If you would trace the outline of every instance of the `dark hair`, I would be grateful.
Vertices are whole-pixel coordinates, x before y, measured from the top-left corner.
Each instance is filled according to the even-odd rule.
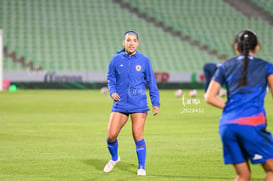
[[[138,40],[139,38],[138,34],[134,31],[130,30],[132,31],[128,31],[124,33],[123,39],[125,39],[126,35],[129,34],[135,34],[137,37]]]
[[[249,58],[248,55],[250,50],[254,51],[256,47],[259,43],[258,44],[258,39],[256,33],[250,30],[245,30],[240,32],[239,32],[236,37],[234,43],[238,44],[237,45],[237,48],[240,53],[243,53],[244,59],[243,69],[242,72],[242,76],[239,81],[239,86],[243,86],[247,84],[248,82],[247,75],[247,71],[249,62]]]

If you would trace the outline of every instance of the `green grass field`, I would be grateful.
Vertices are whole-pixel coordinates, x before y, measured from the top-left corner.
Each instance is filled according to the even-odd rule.
[[[145,128],[145,139],[147,146],[146,177],[137,177],[137,160],[134,141],[131,132],[131,121],[127,123],[119,136],[119,153],[122,161],[108,174],[103,173],[103,168],[110,158],[106,145],[106,131],[112,103],[110,98],[106,95],[101,94],[99,90],[78,91],[72,90],[20,90],[16,92],[0,92],[0,180],[25,180],[29,181],[50,180],[154,180],[214,181],[219,180],[234,180],[234,171],[231,165],[223,165],[222,152],[222,147],[218,133],[218,122],[221,111],[204,103],[202,90],[198,91],[197,104],[183,104],[183,99],[174,97],[174,90],[161,90],[161,107],[160,114],[155,117],[149,113]],[[268,130],[273,131],[273,103],[271,95],[267,95],[265,105],[268,115]],[[263,180],[264,174],[260,165],[252,165],[252,180]],[[185,108],[200,111],[192,113],[182,113]],[[185,102],[189,97],[185,91]]]

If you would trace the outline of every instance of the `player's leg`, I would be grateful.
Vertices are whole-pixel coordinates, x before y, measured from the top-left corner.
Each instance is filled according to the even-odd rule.
[[[132,125],[132,129],[133,137],[135,141],[136,142],[142,140],[144,137],[144,127],[147,114],[148,113],[132,113],[131,115]]]
[[[139,165],[138,166],[138,175],[146,175],[145,169],[146,151],[146,144],[144,138],[144,127],[147,114],[148,113],[133,113],[132,115],[131,113],[132,124],[132,128],[133,136],[135,141],[138,160]]]
[[[267,160],[262,165],[266,173],[265,181],[272,181],[273,179],[273,158],[272,160],[273,154],[272,152],[273,148],[273,139],[272,134],[264,129],[262,130],[263,136],[263,138],[261,142],[264,144],[268,145],[266,146],[268,147],[264,148],[264,152],[267,152]],[[266,140],[266,144],[265,142]],[[260,147],[262,147],[261,145]]]
[[[229,125],[221,126],[219,130],[219,131],[223,145],[224,156],[224,160],[225,164],[231,164],[233,165],[235,169],[236,175],[235,181],[246,181],[250,180],[251,174],[251,172],[248,161],[248,155],[245,149],[241,143],[241,142],[236,141],[239,139],[243,142],[247,141],[237,136],[241,134],[242,126],[234,124],[235,125]],[[249,132],[244,133],[248,135]]]
[[[249,126],[249,127],[245,126],[243,131],[244,133],[240,134],[245,137],[243,139],[245,140],[244,145],[244,146],[248,151],[248,155],[252,155],[248,159],[253,163],[261,163],[263,168],[266,173],[265,181],[266,179],[266,181],[271,180],[269,181],[273,180],[273,151],[272,153],[273,147],[273,139],[271,133],[266,130],[265,125],[260,125],[254,127]]]
[[[128,115],[123,113],[117,112],[112,112],[110,116],[108,127],[107,134],[107,140],[111,142],[115,141],[116,140],[121,129],[124,126],[128,119]]]
[[[269,159],[271,160],[268,160],[264,163],[262,164],[264,171],[265,169],[266,174],[265,181],[272,181],[273,179],[273,159]]]
[[[250,181],[251,175],[250,167],[248,162],[242,162],[244,163],[235,164],[233,165],[235,169],[236,173],[236,176],[235,181]]]
[[[128,119],[128,115],[122,113],[116,112],[112,112],[110,116],[107,133],[107,146],[109,151],[111,155],[111,159],[106,165],[104,169],[104,172],[109,172],[112,170],[116,163],[118,163],[120,159],[118,155],[118,142],[117,138],[122,127],[124,126]]]
[[[118,142],[117,138],[122,127],[124,126],[128,119],[128,115],[122,113],[116,112],[112,112],[110,116],[108,127],[107,136],[107,145],[110,153],[112,157],[112,160],[115,161],[118,159]]]

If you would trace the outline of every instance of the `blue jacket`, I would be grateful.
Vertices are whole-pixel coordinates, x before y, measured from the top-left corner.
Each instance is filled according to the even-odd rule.
[[[143,55],[138,52],[131,56],[123,52],[122,53],[115,55],[110,62],[107,75],[108,85],[110,96],[115,92],[119,94],[120,98],[120,102],[113,102],[112,111],[115,112],[133,113],[134,112],[147,112],[149,109],[147,102],[146,90],[145,85],[146,81],[149,89],[151,101],[153,106],[160,106],[160,101],[159,92],[156,83],[151,63],[148,57]]]

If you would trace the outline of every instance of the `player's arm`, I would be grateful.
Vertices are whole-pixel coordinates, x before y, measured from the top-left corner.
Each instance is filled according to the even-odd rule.
[[[159,113],[160,103],[160,97],[156,82],[154,74],[151,63],[150,61],[147,61],[147,68],[145,73],[146,75],[146,79],[149,90],[151,100],[153,107],[152,111],[154,116],[158,114]]]
[[[116,90],[116,80],[114,67],[113,63],[113,59],[112,59],[109,65],[107,75],[108,85],[110,97],[116,102],[120,100],[120,98]]]
[[[225,103],[223,99],[222,99],[218,96],[218,92],[219,92],[221,88],[221,84],[220,84],[217,82],[213,80],[212,79],[209,85],[208,89],[205,96],[205,100],[207,103],[212,105],[218,108],[223,109],[225,107]]]
[[[267,77],[269,78],[267,78],[270,89],[270,91],[273,98],[273,74],[272,74]]]

